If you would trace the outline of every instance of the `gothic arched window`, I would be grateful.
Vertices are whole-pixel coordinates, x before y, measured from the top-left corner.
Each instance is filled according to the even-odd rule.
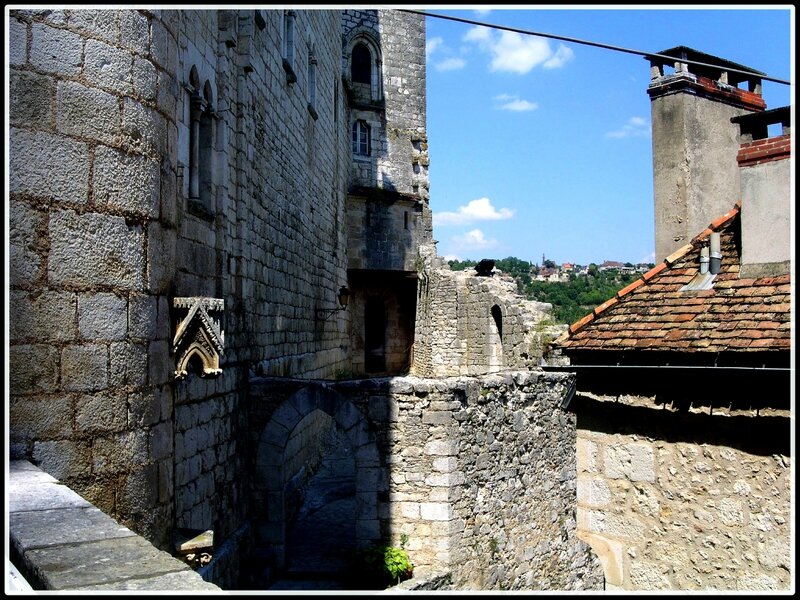
[[[353,48],[351,62],[351,78],[353,83],[357,83],[372,84],[372,59],[370,51],[365,44],[358,42]]]

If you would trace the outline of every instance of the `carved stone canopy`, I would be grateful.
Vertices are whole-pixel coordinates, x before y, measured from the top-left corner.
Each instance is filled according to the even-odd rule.
[[[198,361],[202,366],[201,377],[218,376],[222,371],[219,367],[219,356],[223,354],[224,346],[224,332],[221,328],[219,319],[211,315],[224,310],[224,300],[206,297],[175,297],[172,305],[176,309],[186,309],[187,313],[178,324],[173,341],[173,351],[176,355],[175,379],[186,378],[191,361]]]

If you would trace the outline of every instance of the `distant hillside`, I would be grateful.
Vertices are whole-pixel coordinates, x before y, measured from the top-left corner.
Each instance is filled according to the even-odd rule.
[[[516,280],[519,293],[531,300],[553,304],[553,316],[559,323],[572,324],[590,312],[593,308],[609,299],[620,290],[640,277],[640,273],[622,273],[615,269],[602,270],[593,262],[584,269],[577,265],[573,271],[562,272],[554,262],[548,261],[542,266],[547,269],[557,269],[565,281],[541,281],[535,280],[541,268],[526,261],[511,257],[495,261],[495,267]],[[449,263],[452,270],[462,270],[474,267],[478,262],[451,260]],[[635,265],[625,264],[629,268]],[[654,265],[644,265],[649,268]]]

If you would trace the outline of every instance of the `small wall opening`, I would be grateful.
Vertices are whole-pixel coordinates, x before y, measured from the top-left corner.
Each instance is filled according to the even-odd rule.
[[[502,314],[501,308],[497,305],[493,305],[491,309],[491,314],[493,318],[497,333],[500,340],[502,342],[503,331]]]

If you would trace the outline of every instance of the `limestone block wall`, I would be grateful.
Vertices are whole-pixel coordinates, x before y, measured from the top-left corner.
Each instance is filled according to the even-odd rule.
[[[376,194],[369,196],[348,195],[347,202],[348,266],[352,269],[391,270],[400,271],[418,271],[420,267],[419,246],[430,242],[431,231],[426,223],[425,214],[428,210],[426,205],[421,202]]]
[[[575,505],[575,416],[560,408],[571,374],[508,371],[490,376],[429,379],[410,377],[331,382],[254,379],[251,383],[252,420],[258,459],[253,466],[254,501],[258,508],[254,527],[276,552],[282,552],[284,519],[291,511],[279,492],[281,482],[270,483],[276,473],[269,455],[282,453],[294,429],[316,410],[330,414],[345,438],[350,440],[356,463],[356,492],[359,506],[355,532],[361,543],[389,542],[398,546],[404,541],[419,578],[450,572],[454,589],[530,590],[603,588],[600,564],[576,534]]]
[[[395,10],[379,10],[378,15],[383,45],[383,72],[386,101],[387,133],[389,141],[389,154],[385,172],[398,191],[415,195],[427,200],[429,186],[427,173],[428,165],[426,122],[426,96],[425,21],[423,16]]]
[[[176,295],[224,297],[226,344],[223,367],[250,361],[260,373],[298,376],[326,376],[345,366],[348,356],[342,347],[346,314],[337,318],[337,327],[316,328],[315,308],[329,306],[346,280],[344,207],[349,149],[343,91],[340,84],[341,30],[340,11],[294,11],[293,70],[296,81],[290,82],[284,67],[284,10],[260,10],[261,21],[257,24],[252,11],[235,11],[235,45],[223,42],[223,35],[231,36],[231,26],[223,31],[220,11],[180,11],[178,75],[179,157],[187,161],[191,98],[188,88],[193,66],[197,71],[201,88],[208,82],[213,100],[210,178],[212,194],[211,216],[192,209],[185,174],[178,180],[178,210]]]
[[[413,271],[417,245],[431,242],[432,236],[428,171],[429,163],[426,126],[425,65],[425,22],[423,17],[396,10],[344,10],[342,14],[344,49],[342,69],[350,91],[349,124],[361,120],[370,127],[371,151],[369,156],[352,155],[351,185],[355,188],[376,188],[418,200],[418,206],[395,206],[393,202],[369,203],[365,207],[359,199],[352,199],[348,205],[351,268],[388,268],[383,266],[366,266],[375,262],[376,246],[384,246],[393,252],[403,249],[392,236],[411,237],[411,251],[400,257],[402,268]],[[359,85],[350,81],[350,48],[358,40],[366,43],[376,55],[372,99],[363,97]],[[383,222],[392,229],[375,228]]]
[[[462,374],[479,374],[530,365],[538,365],[544,351],[542,340],[545,331],[537,325],[544,320],[551,308],[549,304],[528,301],[518,295],[513,281],[497,277],[483,277],[467,271],[451,271],[447,268],[431,268],[422,273],[418,287],[418,313],[416,327],[412,373],[424,376],[450,376]]]
[[[578,536],[590,543],[602,560],[609,589],[634,590],[695,590],[766,591],[789,589],[792,582],[789,423],[788,411],[732,411],[715,407],[713,415],[692,412],[680,414],[668,408],[654,406],[649,399],[632,396],[612,397],[579,394],[574,401],[578,417]]]
[[[251,9],[230,13],[223,11],[176,11],[177,71],[178,157],[188,161],[192,101],[189,88],[194,67],[201,87],[211,86],[211,135],[208,167],[209,215],[195,206],[186,181],[188,165],[184,164],[177,179],[177,257],[173,288],[177,296],[209,296],[224,299],[225,348],[220,363],[223,373],[216,379],[188,378],[175,386],[175,442],[176,527],[214,531],[215,543],[227,549],[221,555],[225,569],[212,569],[211,576],[234,582],[251,535],[247,523],[250,516],[247,431],[250,425],[244,393],[248,373],[325,377],[349,365],[346,343],[346,312],[323,322],[316,319],[316,309],[336,304],[336,291],[346,283],[343,218],[346,172],[339,168],[346,145],[342,91],[338,83],[341,48],[339,11],[294,11],[293,82],[284,68],[284,10],[262,10],[260,26]],[[315,94],[311,105],[311,59],[314,63]]]
[[[169,232],[175,221],[174,194],[164,180],[174,169],[174,108],[170,102],[177,49],[165,23],[157,14],[135,10],[14,10],[9,15],[9,177],[10,441],[12,457],[29,459],[108,513],[161,547],[166,547],[173,506],[171,370],[169,289],[175,238]]]

